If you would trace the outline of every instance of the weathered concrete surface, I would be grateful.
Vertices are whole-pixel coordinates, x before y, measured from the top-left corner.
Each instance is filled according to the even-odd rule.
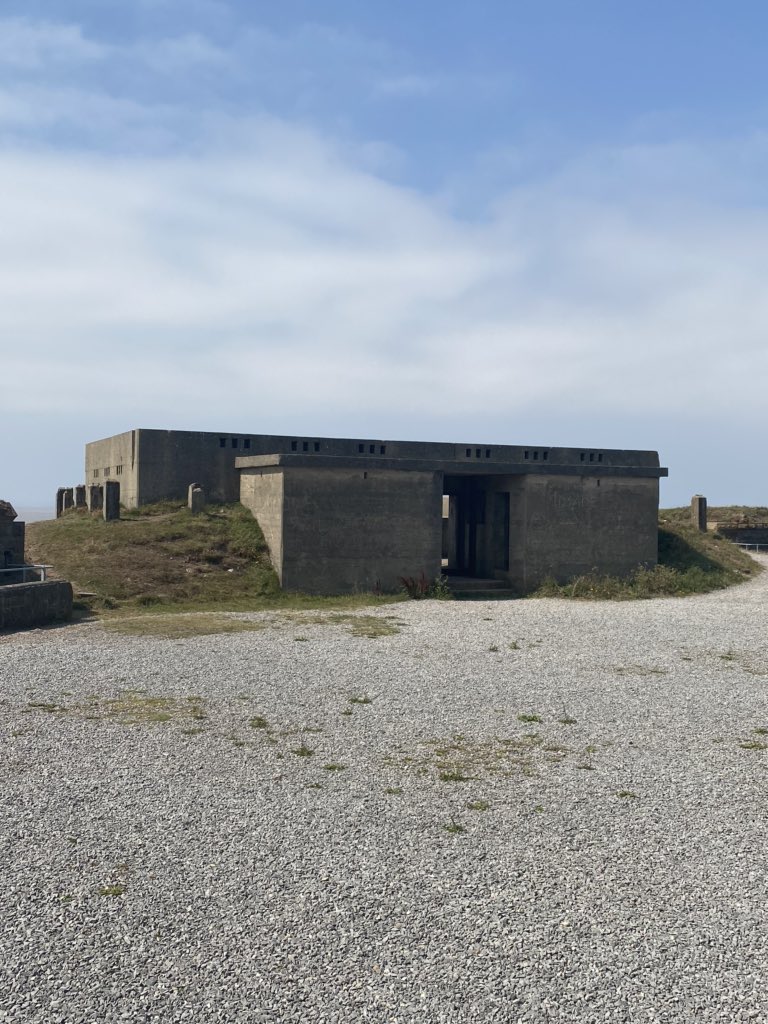
[[[87,508],[86,493],[86,489],[85,485],[77,485],[74,489],[74,502],[75,508]]]
[[[72,587],[68,582],[60,581],[17,584],[0,587],[0,630],[17,630],[68,620],[72,614]]]
[[[197,483],[191,483],[188,489],[188,498],[187,502],[189,510],[194,514],[200,513],[205,509],[206,503],[206,497],[204,489]]]
[[[727,539],[735,543],[740,544],[768,545],[768,527],[730,527],[723,525],[718,525],[718,532]]]
[[[381,463],[382,468],[393,468],[389,463],[427,461],[433,464],[422,469],[439,469],[438,463],[462,466],[462,473],[497,472],[506,465],[516,465],[520,471],[586,473],[599,470],[607,475],[623,467],[631,473],[658,471],[659,461],[656,452],[513,445],[344,438],[311,438],[281,435],[156,430],[139,428],[85,445],[85,483],[96,483],[108,478],[119,478],[122,502],[127,508],[162,500],[186,501],[189,481],[198,481],[211,501],[231,502],[239,500],[240,484],[235,459],[260,455],[303,455],[309,458],[364,459]]]
[[[0,568],[6,568],[11,565],[16,565],[24,562],[25,537],[25,526],[24,522],[14,521],[8,514],[4,517],[0,517]],[[0,586],[7,582],[11,583],[11,577],[3,573],[0,577]]]
[[[429,580],[440,574],[442,528],[442,476],[438,473],[402,473],[394,471],[290,467],[245,470],[242,500],[261,523],[283,588],[317,594],[400,589],[400,576],[417,576],[423,571]]]
[[[701,495],[694,495],[691,500],[691,510],[692,524],[694,528],[702,532],[707,532],[707,498]]]
[[[117,481],[107,480],[103,486],[103,518],[106,522],[120,519],[120,485]]]

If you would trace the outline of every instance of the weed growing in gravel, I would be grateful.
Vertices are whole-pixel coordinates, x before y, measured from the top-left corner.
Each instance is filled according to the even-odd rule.
[[[192,728],[182,729],[181,731],[183,735],[197,735],[206,731],[201,727],[194,727]]]
[[[466,832],[466,828],[452,818],[449,824],[444,824],[443,829],[449,833],[454,834],[458,834]]]
[[[465,806],[469,809],[474,811],[483,812],[490,809],[490,804],[484,800],[481,799],[467,802]]]
[[[488,651],[492,653],[496,653],[500,650],[499,649],[498,645],[494,644],[490,646],[489,645]]]
[[[390,795],[401,795],[403,791],[402,788],[396,787],[389,787],[384,790],[385,794]]]
[[[353,713],[351,709],[345,709],[341,711],[341,715],[346,716],[351,716]]]
[[[518,721],[525,723],[541,723],[543,720],[539,714],[535,713],[525,713],[523,714],[518,714],[517,717]]]
[[[754,739],[740,741],[739,745],[742,749],[746,750],[763,751],[768,749],[768,743]]]
[[[621,790],[616,792],[616,796],[620,798],[635,799],[637,798],[637,794],[631,791],[627,790]]]
[[[439,773],[439,780],[445,782],[462,782],[471,781],[471,777],[464,774],[461,768],[458,767],[444,770]]]
[[[357,696],[353,696],[349,698],[349,703],[355,705],[367,705],[372,703],[372,699],[366,695],[359,695]]]
[[[323,765],[323,770],[330,772],[336,772],[346,770],[347,766],[342,764],[336,763],[328,763]]]
[[[516,640],[515,640],[508,644],[509,649],[512,650],[519,650],[520,648],[520,643]]]
[[[539,814],[543,813],[545,809],[543,805],[538,804],[533,807],[533,812]]]
[[[752,731],[758,735],[768,735],[768,727],[757,727]]]
[[[249,720],[249,726],[254,729],[263,729],[265,730],[269,728],[269,722],[264,716],[256,715]]]
[[[292,753],[297,756],[306,758],[314,755],[315,751],[303,743],[297,748],[292,749]]]
[[[99,889],[99,895],[103,897],[114,897],[123,895],[126,891],[126,887],[121,884],[117,883],[112,885],[106,886]]]
[[[293,638],[295,642],[309,642],[309,638],[302,636],[297,636]]]

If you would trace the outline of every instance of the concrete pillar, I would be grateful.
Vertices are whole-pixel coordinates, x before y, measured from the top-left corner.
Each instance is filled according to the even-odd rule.
[[[62,507],[62,511],[66,511],[74,506],[74,488],[63,488]]]
[[[103,506],[103,491],[101,485],[90,485],[87,490],[88,507],[91,512],[101,510]]]
[[[56,493],[56,518],[60,518],[62,514],[64,506],[64,496],[65,488],[59,488]]]
[[[694,495],[691,500],[691,506],[692,526],[702,532],[707,532],[707,498],[701,495]]]
[[[75,508],[86,508],[86,489],[85,485],[77,485],[74,489],[74,502]]]
[[[120,519],[120,486],[119,482],[109,480],[104,482],[103,495],[103,517],[105,521],[111,521]]]
[[[204,490],[200,484],[196,483],[189,484],[188,495],[188,508],[194,514],[202,512],[206,504],[206,498]]]

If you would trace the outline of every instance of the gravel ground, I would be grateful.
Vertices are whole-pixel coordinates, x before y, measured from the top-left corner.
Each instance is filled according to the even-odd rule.
[[[179,640],[114,635],[95,623],[0,637],[0,878],[0,1022],[102,1024],[113,1021],[276,1022],[712,1022],[767,1021],[766,794],[768,779],[768,572],[752,582],[708,597],[608,604],[545,600],[462,603],[417,602],[378,608],[371,614],[391,635],[353,635],[345,618],[261,615],[262,631]]]

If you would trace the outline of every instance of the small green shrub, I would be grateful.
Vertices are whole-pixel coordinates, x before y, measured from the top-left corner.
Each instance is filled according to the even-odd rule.
[[[449,586],[447,577],[441,575],[432,580],[428,579],[422,569],[418,577],[403,576],[399,578],[402,586],[409,598],[416,600],[421,599],[430,599],[449,600],[453,598],[453,593]]]

